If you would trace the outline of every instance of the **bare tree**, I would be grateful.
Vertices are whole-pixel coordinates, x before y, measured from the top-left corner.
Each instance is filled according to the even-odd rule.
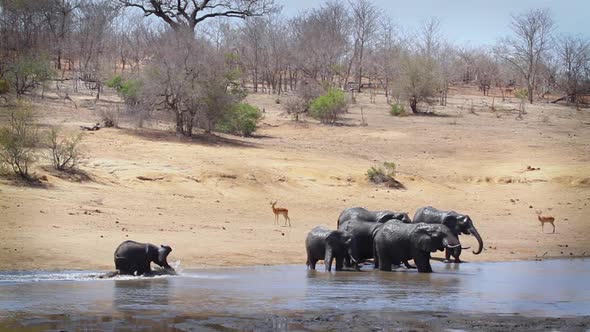
[[[551,17],[550,12],[546,9],[535,9],[519,15],[513,16],[510,28],[514,32],[515,36],[502,39],[496,53],[508,62],[519,72],[526,82],[527,86],[529,103],[533,103],[534,92],[539,66],[546,53],[550,48],[551,34],[554,28],[554,23]]]
[[[354,28],[354,54],[356,74],[356,78],[358,85],[358,92],[361,92],[365,52],[367,47],[370,47],[377,33],[379,26],[380,13],[370,0],[359,0],[355,2],[350,2]]]
[[[348,13],[338,2],[330,1],[308,13],[301,14],[292,20],[290,26],[293,36],[295,66],[308,78],[330,85],[334,85],[333,78],[339,78],[340,83],[344,83],[342,78],[346,75],[344,68],[345,58],[349,50],[348,37],[349,39]],[[293,85],[300,85],[295,81]]]
[[[273,0],[165,0],[115,0],[120,4],[126,7],[136,8],[140,10],[147,16],[155,16],[161,19],[169,26],[176,31],[186,29],[193,31],[198,24],[208,19],[216,17],[224,17],[245,18],[251,16],[261,16],[275,11],[278,9]]]
[[[46,22],[50,30],[53,40],[53,46],[54,50],[56,67],[58,70],[62,68],[62,58],[65,46],[67,48],[67,40],[71,33],[74,25],[74,21],[75,11],[80,7],[80,0],[53,0],[45,2],[44,13]]]
[[[568,36],[561,36],[558,41],[556,51],[561,76],[559,84],[565,93],[565,97],[559,98],[555,102],[565,99],[569,102],[575,103],[579,93],[590,93],[590,84],[588,84],[588,68],[590,68],[590,42],[580,37]]]

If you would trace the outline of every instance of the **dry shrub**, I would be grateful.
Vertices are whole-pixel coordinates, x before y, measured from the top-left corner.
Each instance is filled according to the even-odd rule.
[[[383,165],[376,165],[369,168],[366,174],[368,180],[376,184],[384,184],[389,187],[399,189],[405,189],[404,185],[395,179],[396,171],[396,164],[393,162],[383,162]]]
[[[75,169],[80,161],[81,155],[79,144],[83,138],[82,134],[67,136],[61,136],[59,128],[55,127],[49,131],[47,138],[47,147],[49,151],[49,156],[54,168],[59,171],[71,171]]]
[[[119,126],[119,111],[118,107],[116,108],[101,108],[100,113],[101,120],[103,124],[103,126],[109,128],[113,127],[118,128]]]

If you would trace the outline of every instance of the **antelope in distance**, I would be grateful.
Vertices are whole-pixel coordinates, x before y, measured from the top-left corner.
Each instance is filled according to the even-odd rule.
[[[555,219],[553,216],[545,215],[540,214],[543,212],[539,211],[536,211],[538,216],[538,219],[542,226],[542,231],[544,234],[544,224],[547,223],[551,224],[553,228],[553,232],[551,233],[555,233],[555,227],[554,223]]]
[[[279,215],[283,215],[285,219],[285,225],[283,226],[287,226],[287,222],[288,222],[288,226],[291,227],[290,219],[288,215],[288,209],[286,208],[276,208],[275,206],[278,201],[273,202],[271,201],[270,203],[272,207],[273,212],[275,216],[275,220],[274,224],[279,224]]]

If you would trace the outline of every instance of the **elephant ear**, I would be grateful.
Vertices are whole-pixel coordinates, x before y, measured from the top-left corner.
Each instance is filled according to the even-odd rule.
[[[449,212],[451,213],[447,214],[443,220],[442,224],[446,226],[450,229],[453,234],[457,235],[461,233],[461,224],[459,220],[462,216],[454,212]]]
[[[422,251],[429,252],[435,252],[439,248],[437,236],[438,230],[432,225],[421,225],[416,227],[416,228],[412,234],[412,242],[416,247]]]
[[[332,249],[336,249],[340,247],[342,242],[342,234],[338,231],[332,231],[326,238],[326,244],[329,245]]]

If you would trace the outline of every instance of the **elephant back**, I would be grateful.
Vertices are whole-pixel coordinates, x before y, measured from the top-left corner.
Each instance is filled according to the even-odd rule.
[[[444,220],[448,214],[448,211],[443,211],[435,208],[431,206],[426,206],[428,207],[423,207],[418,209],[415,214],[412,222],[415,223],[441,224],[442,224]]]

